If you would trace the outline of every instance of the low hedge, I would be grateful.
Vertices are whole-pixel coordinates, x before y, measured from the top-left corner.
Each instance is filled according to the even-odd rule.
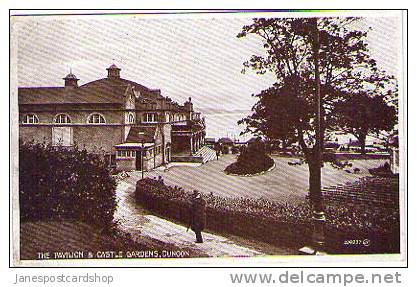
[[[203,195],[207,203],[207,228],[217,232],[233,234],[244,237],[255,239],[280,246],[299,248],[311,242],[312,225],[311,212],[307,204],[294,205],[282,204],[262,199],[234,198],[224,198],[212,195]],[[391,211],[381,210],[370,213],[369,206],[357,205],[342,203],[337,204],[333,202],[327,204],[326,241],[328,252],[339,253],[366,253],[399,252],[399,230],[397,213]],[[191,193],[185,191],[181,188],[166,186],[161,182],[146,178],[137,182],[135,195],[137,202],[160,215],[180,222],[188,225]],[[367,246],[347,246],[345,241],[352,239],[370,239],[373,245]]]
[[[77,148],[69,148],[42,143],[19,143],[19,194],[20,216],[21,221],[54,220],[78,220],[105,229],[110,229],[113,225],[113,215],[116,208],[116,197],[115,193],[116,183],[112,177],[106,163],[102,157]]]

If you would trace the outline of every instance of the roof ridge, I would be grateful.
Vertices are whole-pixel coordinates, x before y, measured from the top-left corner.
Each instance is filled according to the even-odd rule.
[[[18,87],[18,89],[63,89],[66,87],[52,87],[54,86],[41,87],[37,86],[39,87]]]

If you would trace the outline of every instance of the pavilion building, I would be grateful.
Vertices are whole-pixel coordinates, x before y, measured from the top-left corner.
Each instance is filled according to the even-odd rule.
[[[108,73],[106,78],[96,80],[79,86],[77,77],[71,73],[64,77],[64,87],[18,87],[19,122],[19,139],[26,142],[30,141],[47,143],[69,147],[77,146],[90,152],[103,155],[110,165],[114,166],[119,170],[148,170],[170,162],[173,155],[180,154],[195,155],[204,143],[205,133],[205,123],[200,114],[194,111],[191,97],[181,105],[169,98],[161,95],[161,90],[148,88],[132,81],[121,78],[120,73],[121,69],[113,64],[107,69]]]

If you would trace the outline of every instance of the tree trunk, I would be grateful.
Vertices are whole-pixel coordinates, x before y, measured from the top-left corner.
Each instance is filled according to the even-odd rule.
[[[366,154],[366,149],[365,145],[366,139],[366,133],[360,133],[359,136],[358,140],[359,140],[361,150],[361,154],[364,155]]]
[[[281,140],[282,144],[282,150],[283,152],[287,152],[287,145],[288,147],[286,139],[284,138]]]
[[[321,184],[321,167],[320,163],[316,162],[316,160],[312,160],[315,162],[310,162],[308,163],[309,169],[309,196],[310,202],[313,208],[313,210],[318,211],[323,211],[322,201]]]

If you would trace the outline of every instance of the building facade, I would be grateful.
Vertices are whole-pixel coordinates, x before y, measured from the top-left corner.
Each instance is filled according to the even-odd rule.
[[[168,97],[162,96],[160,90],[150,89],[132,81],[121,78],[120,73],[121,69],[113,64],[107,69],[108,73],[107,77],[78,86],[78,78],[71,73],[64,77],[64,87],[19,87],[18,92],[19,118],[19,140],[26,142],[31,141],[48,143],[70,147],[76,146],[87,151],[103,155],[110,164],[121,170],[148,170],[167,163],[171,160],[171,156],[177,154],[195,154],[203,144],[205,136],[205,123],[200,114],[195,112],[190,97],[182,106]]]

